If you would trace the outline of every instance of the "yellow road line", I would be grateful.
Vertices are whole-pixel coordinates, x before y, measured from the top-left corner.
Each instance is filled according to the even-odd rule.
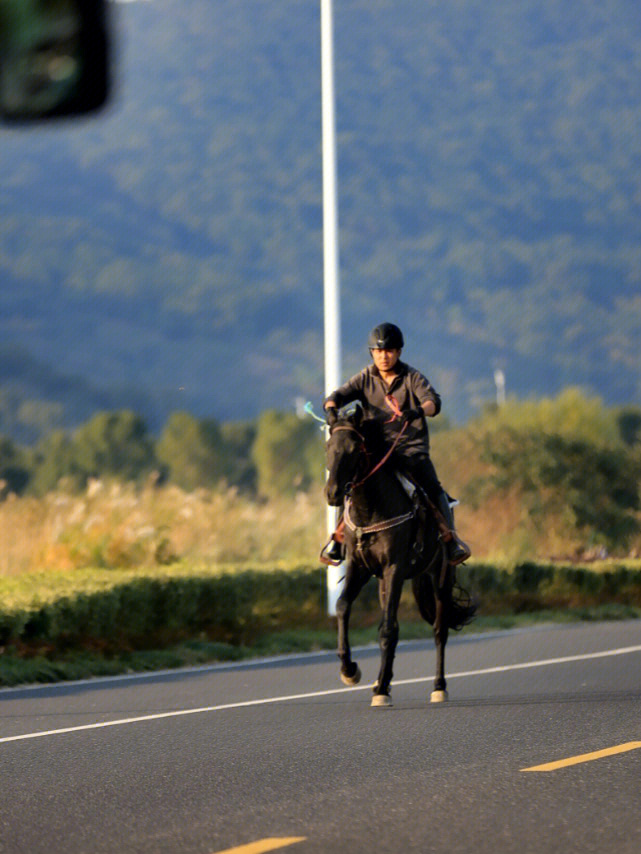
[[[292,837],[290,838],[267,838],[236,847],[217,852],[217,854],[261,854],[291,845],[305,840],[307,837]]]
[[[527,768],[520,770],[525,772],[552,771],[561,768],[594,760],[641,748],[641,741],[633,741],[616,746],[564,759]]]

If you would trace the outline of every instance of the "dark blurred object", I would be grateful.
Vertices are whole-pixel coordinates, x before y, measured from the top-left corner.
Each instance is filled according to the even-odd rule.
[[[47,119],[53,117],[83,114],[97,109],[105,103],[109,90],[109,47],[107,0],[0,0],[0,115],[4,120],[27,121]]]

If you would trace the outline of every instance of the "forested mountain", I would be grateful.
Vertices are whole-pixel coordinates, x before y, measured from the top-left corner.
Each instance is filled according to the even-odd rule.
[[[99,407],[134,406],[157,428],[171,410],[184,409],[225,420],[273,407],[289,408],[297,396],[319,400],[322,392],[322,251],[319,0],[151,0],[114,5],[118,51],[115,93],[109,108],[96,118],[29,129],[6,127],[0,132],[0,431],[34,437],[50,423],[73,425]],[[633,0],[334,0],[345,374],[364,362],[366,333],[377,321],[394,320],[406,331],[408,361],[424,369],[442,394],[448,416],[461,419],[494,394],[493,369],[503,367],[512,394],[554,393],[567,384],[582,384],[612,403],[639,400],[641,385],[641,7]]]

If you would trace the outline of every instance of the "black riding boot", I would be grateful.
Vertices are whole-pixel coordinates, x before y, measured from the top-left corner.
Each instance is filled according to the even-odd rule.
[[[455,530],[453,513],[449,503],[448,495],[442,491],[439,496],[438,505],[438,509],[443,517],[446,526],[448,530],[442,533],[443,539],[446,545],[448,561],[451,565],[457,565],[468,559],[471,555],[471,551],[465,542],[460,539]]]

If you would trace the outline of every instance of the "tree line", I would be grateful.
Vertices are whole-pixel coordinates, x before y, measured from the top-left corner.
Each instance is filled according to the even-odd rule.
[[[502,407],[490,406],[461,427],[452,426],[442,416],[434,422],[433,455],[443,484],[473,511],[496,501],[502,508],[515,501],[520,509],[520,532],[558,529],[562,540],[576,543],[578,549],[601,545],[615,553],[641,544],[641,406],[609,407],[578,389],[568,388],[554,398],[509,401]],[[159,434],[153,436],[142,417],[129,409],[98,413],[72,431],[54,430],[30,448],[0,435],[0,496],[9,494],[41,496],[63,485],[70,490],[83,490],[91,478],[109,478],[143,484],[153,475],[157,484],[172,483],[186,489],[235,487],[250,497],[268,498],[322,487],[324,470],[324,436],[312,419],[300,419],[294,412],[265,411],[252,420],[222,423],[182,411],[171,414]]]
[[[154,474],[160,483],[172,482],[186,490],[234,486],[248,493],[267,497],[307,489],[314,483],[322,484],[323,462],[323,445],[321,433],[315,424],[294,414],[267,410],[255,419],[239,422],[220,423],[212,418],[198,418],[184,410],[171,414],[157,438],[151,434],[144,418],[129,409],[98,413],[72,431],[54,430],[32,447],[22,446],[6,436],[0,436],[0,492],[41,496],[63,484],[69,489],[82,490],[92,478],[108,478],[141,483]]]

